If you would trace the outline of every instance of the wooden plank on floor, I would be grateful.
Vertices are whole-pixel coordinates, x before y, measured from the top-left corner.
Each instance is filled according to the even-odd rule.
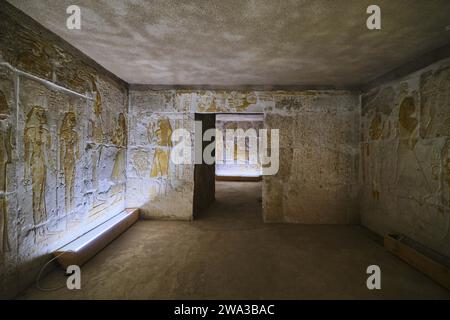
[[[441,285],[450,290],[450,269],[446,266],[432,259],[401,240],[402,236],[387,234],[384,238],[384,245],[387,250],[397,256]]]

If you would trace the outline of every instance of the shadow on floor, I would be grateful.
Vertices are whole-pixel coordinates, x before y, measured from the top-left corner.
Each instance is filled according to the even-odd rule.
[[[137,223],[82,267],[82,289],[77,291],[63,289],[53,292],[41,292],[34,288],[28,290],[19,298],[28,299],[256,299],[401,299],[405,298],[450,299],[449,292],[387,252],[371,238],[367,230],[359,226],[327,225],[263,224],[260,199],[261,193],[261,184],[257,182],[217,182],[216,187],[216,201],[200,219],[192,222],[143,220]],[[382,273],[382,290],[368,290],[366,286],[366,268],[373,264],[379,265]],[[66,281],[60,271],[49,274],[43,282],[46,287],[55,287]]]

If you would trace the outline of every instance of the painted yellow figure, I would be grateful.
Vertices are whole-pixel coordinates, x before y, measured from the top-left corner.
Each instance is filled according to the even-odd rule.
[[[80,158],[79,149],[79,142],[78,133],[74,129],[77,122],[75,112],[67,112],[64,117],[60,131],[60,168],[62,168],[64,173],[65,189],[65,207],[66,211],[73,209],[74,190],[75,174],[76,160]]]
[[[126,155],[127,137],[127,131],[126,120],[124,114],[120,112],[117,123],[117,126],[112,138],[112,143],[116,145],[119,148],[116,155],[113,169],[111,177],[114,180],[119,180],[124,178],[125,162]]]
[[[11,163],[11,153],[12,149],[11,140],[12,131],[10,126],[5,130],[1,129],[0,132],[0,254],[9,251],[8,224],[8,213],[6,196],[7,188],[7,165]],[[4,94],[0,90],[0,120],[4,120],[8,118],[9,114],[9,108]]]
[[[152,143],[153,141],[153,137],[156,137],[156,142],[157,146],[155,150],[152,167],[150,175],[152,177],[167,177],[168,175],[170,152],[170,147],[172,147],[172,143],[171,139],[172,133],[172,128],[170,122],[168,118],[162,118],[158,120],[158,128],[154,131],[153,125],[148,127],[148,134],[149,142]]]
[[[32,201],[34,222],[36,226],[46,220],[47,216],[45,200],[47,171],[47,153],[51,146],[51,137],[47,125],[47,119],[45,110],[40,106],[33,106],[27,115],[24,135],[25,145],[25,177],[28,178],[31,170]]]
[[[251,104],[255,104],[257,102],[257,98],[254,94],[250,93],[242,93],[237,96],[242,99],[236,99],[241,103],[236,106],[236,110],[241,112],[247,110],[247,109]]]

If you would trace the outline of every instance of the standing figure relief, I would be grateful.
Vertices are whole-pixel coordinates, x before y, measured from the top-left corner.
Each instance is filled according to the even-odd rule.
[[[93,111],[95,118],[94,120],[91,120],[92,126],[92,131],[91,135],[95,143],[100,144],[104,142],[104,131],[103,127],[102,108],[102,100],[101,95],[97,86],[95,79],[91,76],[92,88],[95,93],[95,99],[93,109]]]
[[[125,168],[126,150],[127,142],[127,131],[126,120],[124,114],[120,113],[118,117],[117,124],[115,131],[112,137],[112,143],[116,145],[119,148],[116,155],[115,159],[112,173],[111,178],[114,180],[119,180],[125,178],[124,174]]]
[[[369,159],[369,168],[371,175],[372,195],[375,200],[380,200],[381,184],[380,186],[381,174],[381,166],[378,161],[379,161],[379,156],[381,152],[380,147],[377,143],[372,143],[367,146],[371,152],[371,156]],[[384,124],[380,113],[376,113],[371,122],[369,128],[369,135],[371,142],[383,139],[383,134]]]
[[[151,170],[150,177],[167,177],[168,175],[169,164],[170,154],[170,147],[172,147],[172,143],[171,139],[172,133],[172,128],[170,122],[168,118],[162,118],[158,120],[156,129],[151,123],[148,127],[148,139],[150,143],[153,143],[155,139],[157,147],[156,147]]]
[[[25,181],[31,181],[32,193],[32,201],[34,224],[38,225],[47,219],[46,205],[45,201],[46,189],[47,170],[49,161],[48,153],[51,147],[51,137],[47,125],[47,120],[46,111],[40,106],[33,106],[27,115],[24,136],[25,148],[24,152],[25,156]]]
[[[10,247],[9,243],[8,224],[8,211],[6,195],[7,191],[7,167],[12,161],[11,155],[12,149],[11,139],[12,137],[12,129],[9,125],[6,129],[2,127],[0,130],[0,254],[9,251]],[[0,120],[6,120],[9,115],[9,108],[4,94],[0,90]]]
[[[102,155],[103,146],[105,133],[104,133],[102,113],[103,112],[102,105],[102,98],[94,77],[90,75],[90,80],[92,85],[92,89],[95,93],[95,98],[93,108],[94,119],[90,120],[91,126],[91,138],[94,143],[94,149],[91,156],[92,162],[92,181],[95,188],[99,187],[98,186],[98,181],[97,172],[100,162]]]
[[[64,117],[60,131],[60,168],[63,170],[65,186],[65,211],[73,210],[74,192],[75,173],[76,161],[80,158],[79,147],[79,139],[78,134],[74,129],[77,123],[75,112],[67,112]]]
[[[414,114],[416,111],[414,99],[413,97],[407,97],[403,99],[400,105],[399,114],[399,133],[401,139],[405,139],[405,143],[407,143],[407,147],[411,150],[414,149],[417,142],[418,121]]]

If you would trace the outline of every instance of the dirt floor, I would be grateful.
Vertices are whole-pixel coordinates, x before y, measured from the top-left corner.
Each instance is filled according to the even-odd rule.
[[[82,289],[70,291],[66,288],[50,292],[43,292],[31,287],[18,298],[27,299],[242,299],[374,299],[422,298],[450,299],[450,293],[388,252],[374,240],[370,232],[359,226],[276,224],[263,224],[261,211],[261,182],[216,182],[216,202],[194,222],[141,220],[82,267]],[[380,265],[382,290],[368,290],[366,286],[366,267],[373,264]],[[42,280],[42,286],[57,287],[66,282],[62,270],[55,270]]]

